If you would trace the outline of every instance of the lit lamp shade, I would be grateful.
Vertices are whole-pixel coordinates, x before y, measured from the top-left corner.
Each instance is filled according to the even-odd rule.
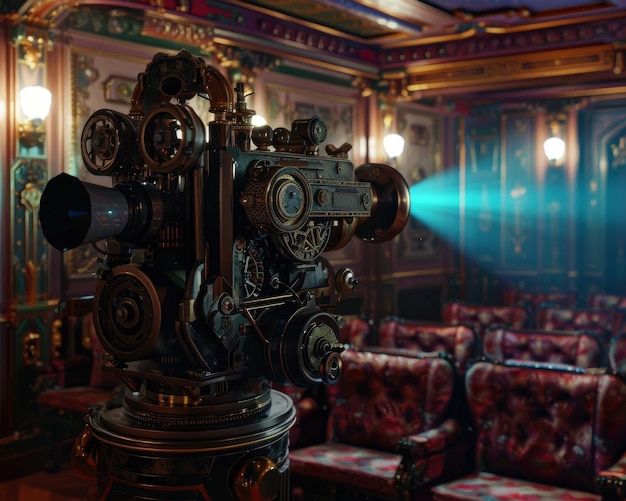
[[[254,126],[262,126],[267,124],[266,120],[263,116],[254,114],[251,119],[251,124]]]
[[[400,156],[404,150],[405,140],[401,135],[394,133],[385,136],[383,140],[383,145],[387,154],[390,158],[394,159]]]
[[[544,151],[548,159],[551,163],[555,164],[559,162],[564,158],[565,152],[565,144],[564,140],[558,137],[551,137],[544,142]]]
[[[20,104],[24,113],[28,120],[44,120],[48,115],[50,110],[52,97],[51,93],[47,88],[40,86],[29,86],[22,89],[19,93]]]

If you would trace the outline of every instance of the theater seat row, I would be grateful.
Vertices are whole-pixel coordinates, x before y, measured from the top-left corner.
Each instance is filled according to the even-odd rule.
[[[358,499],[379,500],[402,499],[475,500],[579,500],[622,499],[626,472],[626,383],[620,375],[603,370],[521,361],[496,362],[482,359],[470,363],[464,376],[459,379],[454,359],[444,354],[385,353],[382,348],[350,348],[343,353],[344,373],[336,386],[326,388],[327,421],[317,424],[327,429],[323,442],[290,450],[293,500]]]
[[[351,348],[343,353],[344,373],[337,386],[327,389],[325,440],[299,449],[296,443],[290,455],[295,499],[520,499],[598,499],[621,495],[624,479],[621,456],[626,446],[621,430],[626,428],[626,416],[621,399],[626,389],[623,379],[613,371],[601,368],[606,360],[603,344],[595,334],[587,332],[547,332],[497,325],[485,329],[481,337],[469,326],[385,318],[377,332],[379,347]],[[426,396],[442,405],[435,413]],[[373,339],[362,333],[357,339]],[[421,370],[406,368],[413,364]]]

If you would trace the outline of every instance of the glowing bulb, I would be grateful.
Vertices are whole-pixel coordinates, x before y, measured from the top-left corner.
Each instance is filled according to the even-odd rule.
[[[259,126],[266,125],[267,123],[266,119],[263,117],[259,115],[253,115],[251,119],[251,124],[254,126]]]
[[[559,161],[564,158],[565,152],[565,143],[563,139],[556,137],[552,137],[547,139],[544,143],[544,151],[549,161],[553,163]]]
[[[29,86],[22,89],[19,93],[20,104],[24,113],[28,120],[44,120],[48,115],[50,110],[52,97],[51,92],[43,86]]]
[[[383,140],[383,145],[387,154],[390,158],[394,159],[400,156],[404,149],[405,141],[403,137],[398,134],[395,133],[386,135]]]

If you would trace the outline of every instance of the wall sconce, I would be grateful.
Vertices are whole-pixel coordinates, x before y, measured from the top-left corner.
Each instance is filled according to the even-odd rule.
[[[396,133],[392,133],[385,136],[383,140],[383,145],[386,152],[389,158],[396,160],[402,153],[404,149],[405,142],[404,138],[400,135]]]
[[[22,89],[19,93],[19,98],[22,109],[26,119],[23,123],[19,124],[18,131],[19,142],[25,147],[29,148],[43,144],[45,139],[45,129],[43,122],[48,115],[50,110],[52,97],[51,93],[47,88],[40,86],[29,86]]]
[[[551,166],[559,166],[563,164],[566,150],[566,144],[563,138],[564,134],[565,116],[561,114],[549,116],[548,125],[550,136],[544,143],[544,151]]]

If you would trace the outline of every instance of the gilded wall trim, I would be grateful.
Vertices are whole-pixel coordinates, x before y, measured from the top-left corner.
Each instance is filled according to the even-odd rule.
[[[604,72],[608,73],[613,72],[615,66],[616,50],[609,44],[589,47],[582,47],[508,56],[504,56],[487,59],[466,60],[444,63],[435,63],[407,68],[402,79],[408,92],[418,92],[427,90],[461,88],[467,91],[470,86],[487,86],[497,83],[514,82],[518,85],[520,80],[529,80],[569,75]],[[400,76],[395,72],[390,74],[383,73],[383,79],[392,82]]]

